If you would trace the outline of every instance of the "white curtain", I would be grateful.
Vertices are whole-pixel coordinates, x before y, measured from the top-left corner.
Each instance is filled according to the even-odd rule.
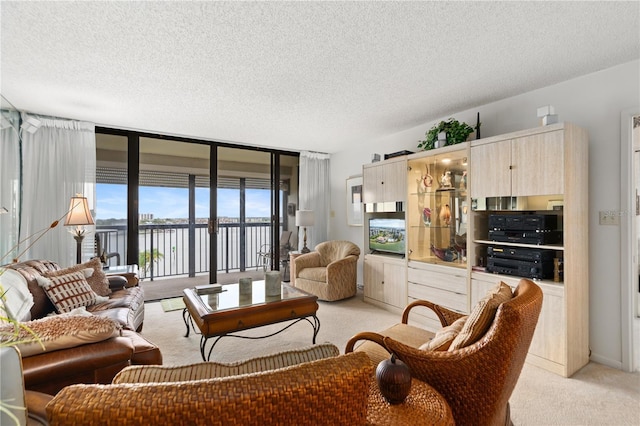
[[[40,127],[33,133],[22,130],[22,201],[20,239],[35,235],[20,246],[20,253],[45,229],[51,226],[54,221],[59,220],[58,224],[21,256],[19,260],[34,259],[50,259],[65,267],[76,263],[76,241],[64,226],[64,220],[69,209],[71,197],[78,193],[83,194],[87,199],[93,215],[95,208],[95,176],[96,164],[95,125],[91,123],[46,117],[22,113],[23,122],[35,117],[41,123]],[[83,243],[83,260],[88,260],[94,253],[93,235],[94,227],[89,228]]]
[[[0,265],[10,263],[12,258],[11,248],[17,244],[18,240],[19,185],[20,166],[19,153],[19,113],[15,111],[2,109],[2,124],[0,129],[0,209],[4,208],[0,213]]]
[[[330,195],[330,182],[329,178],[330,166],[330,156],[327,154],[304,151],[300,155],[299,210],[312,210],[314,213],[314,226],[307,228],[307,246],[312,250],[318,243],[327,241],[329,233]],[[303,242],[303,229],[299,229],[298,241]],[[302,248],[300,243],[298,248]]]

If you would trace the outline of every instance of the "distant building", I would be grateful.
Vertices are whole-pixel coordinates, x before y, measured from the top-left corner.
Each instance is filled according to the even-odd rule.
[[[152,221],[154,217],[155,216],[151,213],[141,213],[143,214],[139,214],[139,222],[148,221]]]

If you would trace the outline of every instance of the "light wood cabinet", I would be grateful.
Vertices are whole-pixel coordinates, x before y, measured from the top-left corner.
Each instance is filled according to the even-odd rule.
[[[481,271],[486,264],[488,247],[544,250],[553,251],[555,257],[563,261],[563,278],[557,282],[547,279],[535,280],[544,292],[543,306],[529,354],[528,361],[567,378],[589,362],[589,327],[588,184],[588,137],[586,131],[569,123],[560,123],[553,125],[471,142],[470,175],[481,181],[471,180],[470,190],[473,209],[470,219],[473,231],[468,254],[471,264],[471,306],[499,279],[515,287],[519,278],[509,275],[489,274]],[[499,242],[490,240],[488,222],[491,215],[496,213],[503,215],[530,213],[556,216],[562,236],[561,244],[525,244],[517,242]],[[510,149],[509,175],[510,193],[500,193],[491,190],[491,185],[482,180],[482,171],[490,166],[490,153],[501,148]],[[506,210],[482,198],[512,196]]]
[[[410,303],[416,300],[427,300],[444,307],[465,314],[469,313],[468,280],[467,269],[453,268],[441,265],[415,261],[408,261],[408,302]],[[412,314],[412,319],[429,330],[434,332],[442,328],[440,321],[432,311],[425,309],[421,309]]]
[[[505,274],[512,271],[500,269],[504,274],[487,273],[487,252],[509,247],[552,251],[554,257],[562,260],[563,277],[556,282],[548,278],[535,280],[542,290],[544,296],[542,309],[527,359],[531,363],[565,377],[571,376],[589,362],[588,136],[585,130],[569,123],[551,125],[478,140],[455,146],[409,155],[404,170],[398,165],[363,166],[365,202],[388,201],[400,197],[386,192],[381,182],[395,182],[403,172],[404,184],[396,186],[405,188],[406,211],[392,213],[405,218],[407,226],[407,260],[392,257],[365,255],[365,300],[391,310],[400,311],[406,304],[418,299],[425,299],[462,313],[466,313],[500,280],[515,288],[521,277]],[[561,243],[537,244],[492,241],[489,237],[489,217],[495,213],[521,215],[529,213],[555,216],[563,238]],[[437,181],[445,169],[438,161],[447,156],[461,164],[451,168],[452,176],[460,176],[451,187],[438,191]],[[411,318],[432,331],[439,329],[441,325],[434,315],[419,313]],[[431,251],[431,244],[439,248],[460,248],[456,256],[440,258]],[[448,225],[440,221],[438,211],[445,204],[456,207]],[[433,180],[433,193],[420,186],[429,173]],[[465,169],[468,179],[465,192],[460,186]],[[425,207],[429,207],[432,215],[430,223],[423,214]],[[369,218],[390,213],[367,213]],[[468,204],[467,217],[462,216],[464,204]],[[365,223],[365,245],[369,230]],[[460,166],[468,155],[468,165]],[[466,258],[461,249],[466,244]]]
[[[407,305],[407,283],[406,278],[407,270],[406,261],[400,258],[388,256],[366,254],[364,260],[364,296],[365,300],[391,310],[399,312]]]
[[[568,343],[565,337],[567,330],[567,320],[564,290],[564,286],[553,283],[537,282],[543,293],[543,306],[528,353],[527,362],[554,372],[560,375],[567,376],[566,361],[567,347]],[[471,304],[475,305],[488,291],[496,285],[496,277],[492,274],[475,273],[472,281]],[[501,277],[501,279],[514,290],[520,278],[510,277]]]
[[[473,146],[471,149],[471,156],[473,163],[469,169],[469,179],[472,183],[471,190],[471,198],[498,197],[511,196],[511,154],[510,141],[503,141],[494,143],[485,143]]]
[[[408,302],[421,299],[430,301],[461,313],[468,313],[469,280],[467,266],[467,244],[469,208],[468,189],[468,171],[469,143],[464,143],[435,150],[413,154],[408,157],[407,235],[408,253]],[[418,310],[413,320],[432,332],[441,329],[440,320],[429,310]]]
[[[406,200],[406,178],[407,168],[406,155],[377,163],[368,164],[363,166],[363,201],[365,204],[376,203],[391,203],[402,202]]]
[[[471,154],[473,165],[470,169],[470,180],[474,182],[471,188],[471,198],[533,196],[560,194],[564,194],[564,138],[561,131],[545,131],[535,134],[523,135],[513,134],[507,139],[500,137],[489,138],[476,141],[471,145]]]

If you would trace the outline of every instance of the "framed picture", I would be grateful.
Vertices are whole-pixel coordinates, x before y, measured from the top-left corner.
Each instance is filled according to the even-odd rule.
[[[347,177],[346,184],[346,195],[347,217],[347,225],[352,226],[363,226],[363,210],[362,197],[363,179],[361,175]]]

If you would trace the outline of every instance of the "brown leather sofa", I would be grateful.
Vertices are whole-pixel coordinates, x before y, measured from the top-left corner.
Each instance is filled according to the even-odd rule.
[[[108,277],[111,293],[107,302],[88,307],[88,311],[95,315],[112,319],[122,327],[121,335],[94,343],[23,357],[23,369],[26,389],[54,395],[64,387],[73,384],[110,384],[115,375],[127,365],[162,364],[162,356],[158,347],[136,332],[141,330],[144,318],[144,298],[143,289],[138,286],[127,287],[127,279],[119,276]],[[62,269],[54,262],[46,260],[29,260],[4,266],[19,272],[25,277],[34,300],[34,304],[30,311],[32,320],[42,318],[56,311],[43,289],[38,285],[36,277],[48,271],[57,271]]]

